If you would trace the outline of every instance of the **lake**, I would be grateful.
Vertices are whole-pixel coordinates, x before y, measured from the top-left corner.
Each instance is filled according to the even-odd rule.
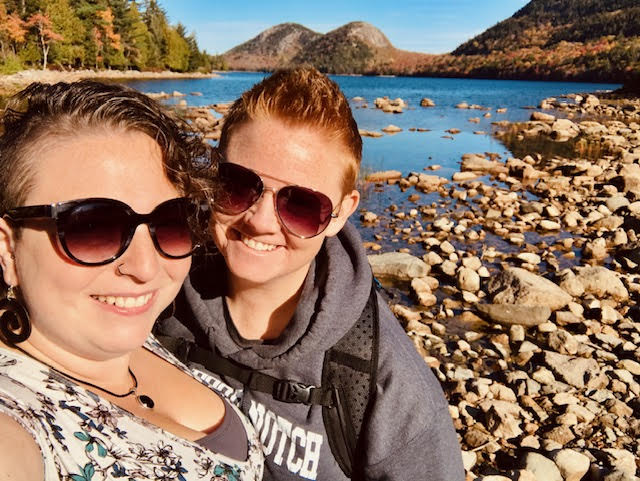
[[[380,170],[396,169],[406,174],[412,171],[422,171],[428,165],[437,164],[443,166],[436,174],[448,178],[458,170],[461,157],[466,152],[497,152],[504,158],[512,154],[498,139],[492,136],[492,122],[498,120],[523,121],[529,118],[531,111],[522,107],[538,105],[543,98],[616,89],[619,84],[463,79],[400,77],[332,76],[348,98],[363,97],[369,108],[362,108],[362,102],[351,100],[354,116],[361,129],[378,130],[390,124],[404,128],[402,132],[377,138],[364,137],[362,169],[365,173]],[[218,78],[170,80],[131,81],[126,84],[144,92],[201,92],[202,96],[186,96],[189,105],[200,106],[234,101],[243,92],[262,79],[263,73],[224,73]],[[381,214],[391,203],[403,205],[410,190],[405,194],[395,187],[376,189],[368,188],[363,193],[361,207]],[[410,106],[401,114],[385,113],[373,106],[375,98],[384,96],[395,98],[400,97]],[[485,107],[490,110],[476,110],[456,109],[456,105],[463,101]],[[442,202],[436,194],[424,196],[419,203]],[[420,107],[420,101],[425,96],[435,101],[435,107]],[[362,229],[363,238],[373,241],[374,229]],[[451,128],[460,129],[460,134],[450,135],[444,131]],[[426,128],[428,132],[409,131],[410,128]],[[476,135],[473,131],[486,131],[487,135]],[[505,113],[497,113],[496,108],[507,108]],[[478,123],[468,122],[471,117],[480,119]],[[492,115],[488,119],[483,116],[487,111]]]
[[[349,99],[359,96],[364,98],[370,108],[361,108],[362,102],[351,102],[355,118],[361,129],[378,130],[391,123],[406,130],[397,134],[376,138],[364,138],[363,167],[366,171],[396,169],[405,172],[420,171],[427,165],[436,163],[444,166],[439,174],[449,178],[457,169],[457,165],[463,153],[493,151],[508,154],[504,146],[490,135],[473,135],[474,131],[491,132],[491,122],[497,120],[519,121],[528,119],[531,112],[523,107],[538,105],[543,98],[568,94],[617,89],[619,84],[462,79],[399,77],[332,76]],[[263,73],[224,73],[218,78],[174,80],[131,81],[127,84],[144,92],[200,92],[203,96],[186,96],[189,105],[200,106],[234,101],[243,92],[262,79]],[[401,114],[384,113],[373,105],[374,98],[384,96],[404,99],[410,106]],[[485,111],[456,109],[455,105],[463,101],[489,108],[490,118],[483,117]],[[437,106],[430,108],[420,107],[420,100],[424,97],[431,98]],[[451,139],[443,138],[449,128],[457,128],[462,131]],[[431,132],[409,132],[410,127],[431,128]],[[480,117],[480,122],[476,124],[467,120],[472,117]],[[495,108],[506,108],[507,112],[503,114],[496,113]]]

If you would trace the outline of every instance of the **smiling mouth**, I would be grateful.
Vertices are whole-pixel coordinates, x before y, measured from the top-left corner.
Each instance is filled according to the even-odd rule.
[[[130,308],[141,307],[145,305],[149,302],[153,295],[152,293],[142,295],[133,297],[127,296],[106,296],[92,295],[91,297],[96,300],[103,303],[121,308]]]
[[[261,251],[272,251],[278,247],[272,244],[268,244],[260,242],[248,237],[241,235],[241,240],[243,244],[250,248],[254,250]]]

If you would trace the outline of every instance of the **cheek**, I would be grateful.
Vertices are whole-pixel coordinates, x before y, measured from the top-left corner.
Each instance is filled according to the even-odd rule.
[[[167,259],[165,269],[172,280],[174,284],[178,286],[176,290],[181,286],[189,271],[191,266],[191,257],[188,257],[184,259]]]
[[[32,318],[37,323],[39,319],[55,318],[65,312],[69,312],[78,309],[84,302],[90,300],[86,291],[102,269],[90,269],[67,263],[58,256],[40,252],[25,256],[26,252],[22,252],[17,262],[20,290],[27,308]]]
[[[324,233],[315,237],[306,239],[301,239],[291,235],[287,235],[287,245],[288,249],[293,255],[306,261],[311,261],[317,255],[321,248],[325,237]]]

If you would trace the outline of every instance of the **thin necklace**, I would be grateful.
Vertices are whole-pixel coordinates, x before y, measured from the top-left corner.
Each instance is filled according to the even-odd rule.
[[[137,394],[138,382],[137,378],[130,367],[128,367],[128,371],[134,383],[130,390],[126,393],[122,394],[118,394],[101,387],[97,385],[75,377],[67,373],[61,371],[47,364],[48,367],[57,373],[77,382],[81,383],[99,390],[103,392],[118,398],[124,398],[133,395],[141,406],[147,409],[153,409],[155,405],[154,401],[150,396],[143,394]],[[29,357],[42,362],[19,347],[14,345],[15,349],[16,348]]]

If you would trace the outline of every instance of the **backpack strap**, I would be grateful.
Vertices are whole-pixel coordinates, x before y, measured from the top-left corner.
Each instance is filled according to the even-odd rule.
[[[321,387],[305,384],[294,380],[282,379],[257,371],[222,356],[216,349],[212,351],[201,347],[190,341],[162,336],[156,336],[164,346],[176,355],[179,360],[185,363],[191,362],[199,364],[216,374],[232,378],[240,382],[246,387],[252,390],[272,395],[274,399],[284,402],[330,407],[334,405],[333,392]]]
[[[364,451],[362,447],[362,431],[375,393],[378,363],[379,333],[379,316],[375,282],[374,278],[368,300],[360,317],[348,332],[324,355],[322,386],[332,386],[335,405],[323,408],[323,420],[332,452],[342,471],[352,480],[363,479],[362,468],[364,464],[361,455]]]

